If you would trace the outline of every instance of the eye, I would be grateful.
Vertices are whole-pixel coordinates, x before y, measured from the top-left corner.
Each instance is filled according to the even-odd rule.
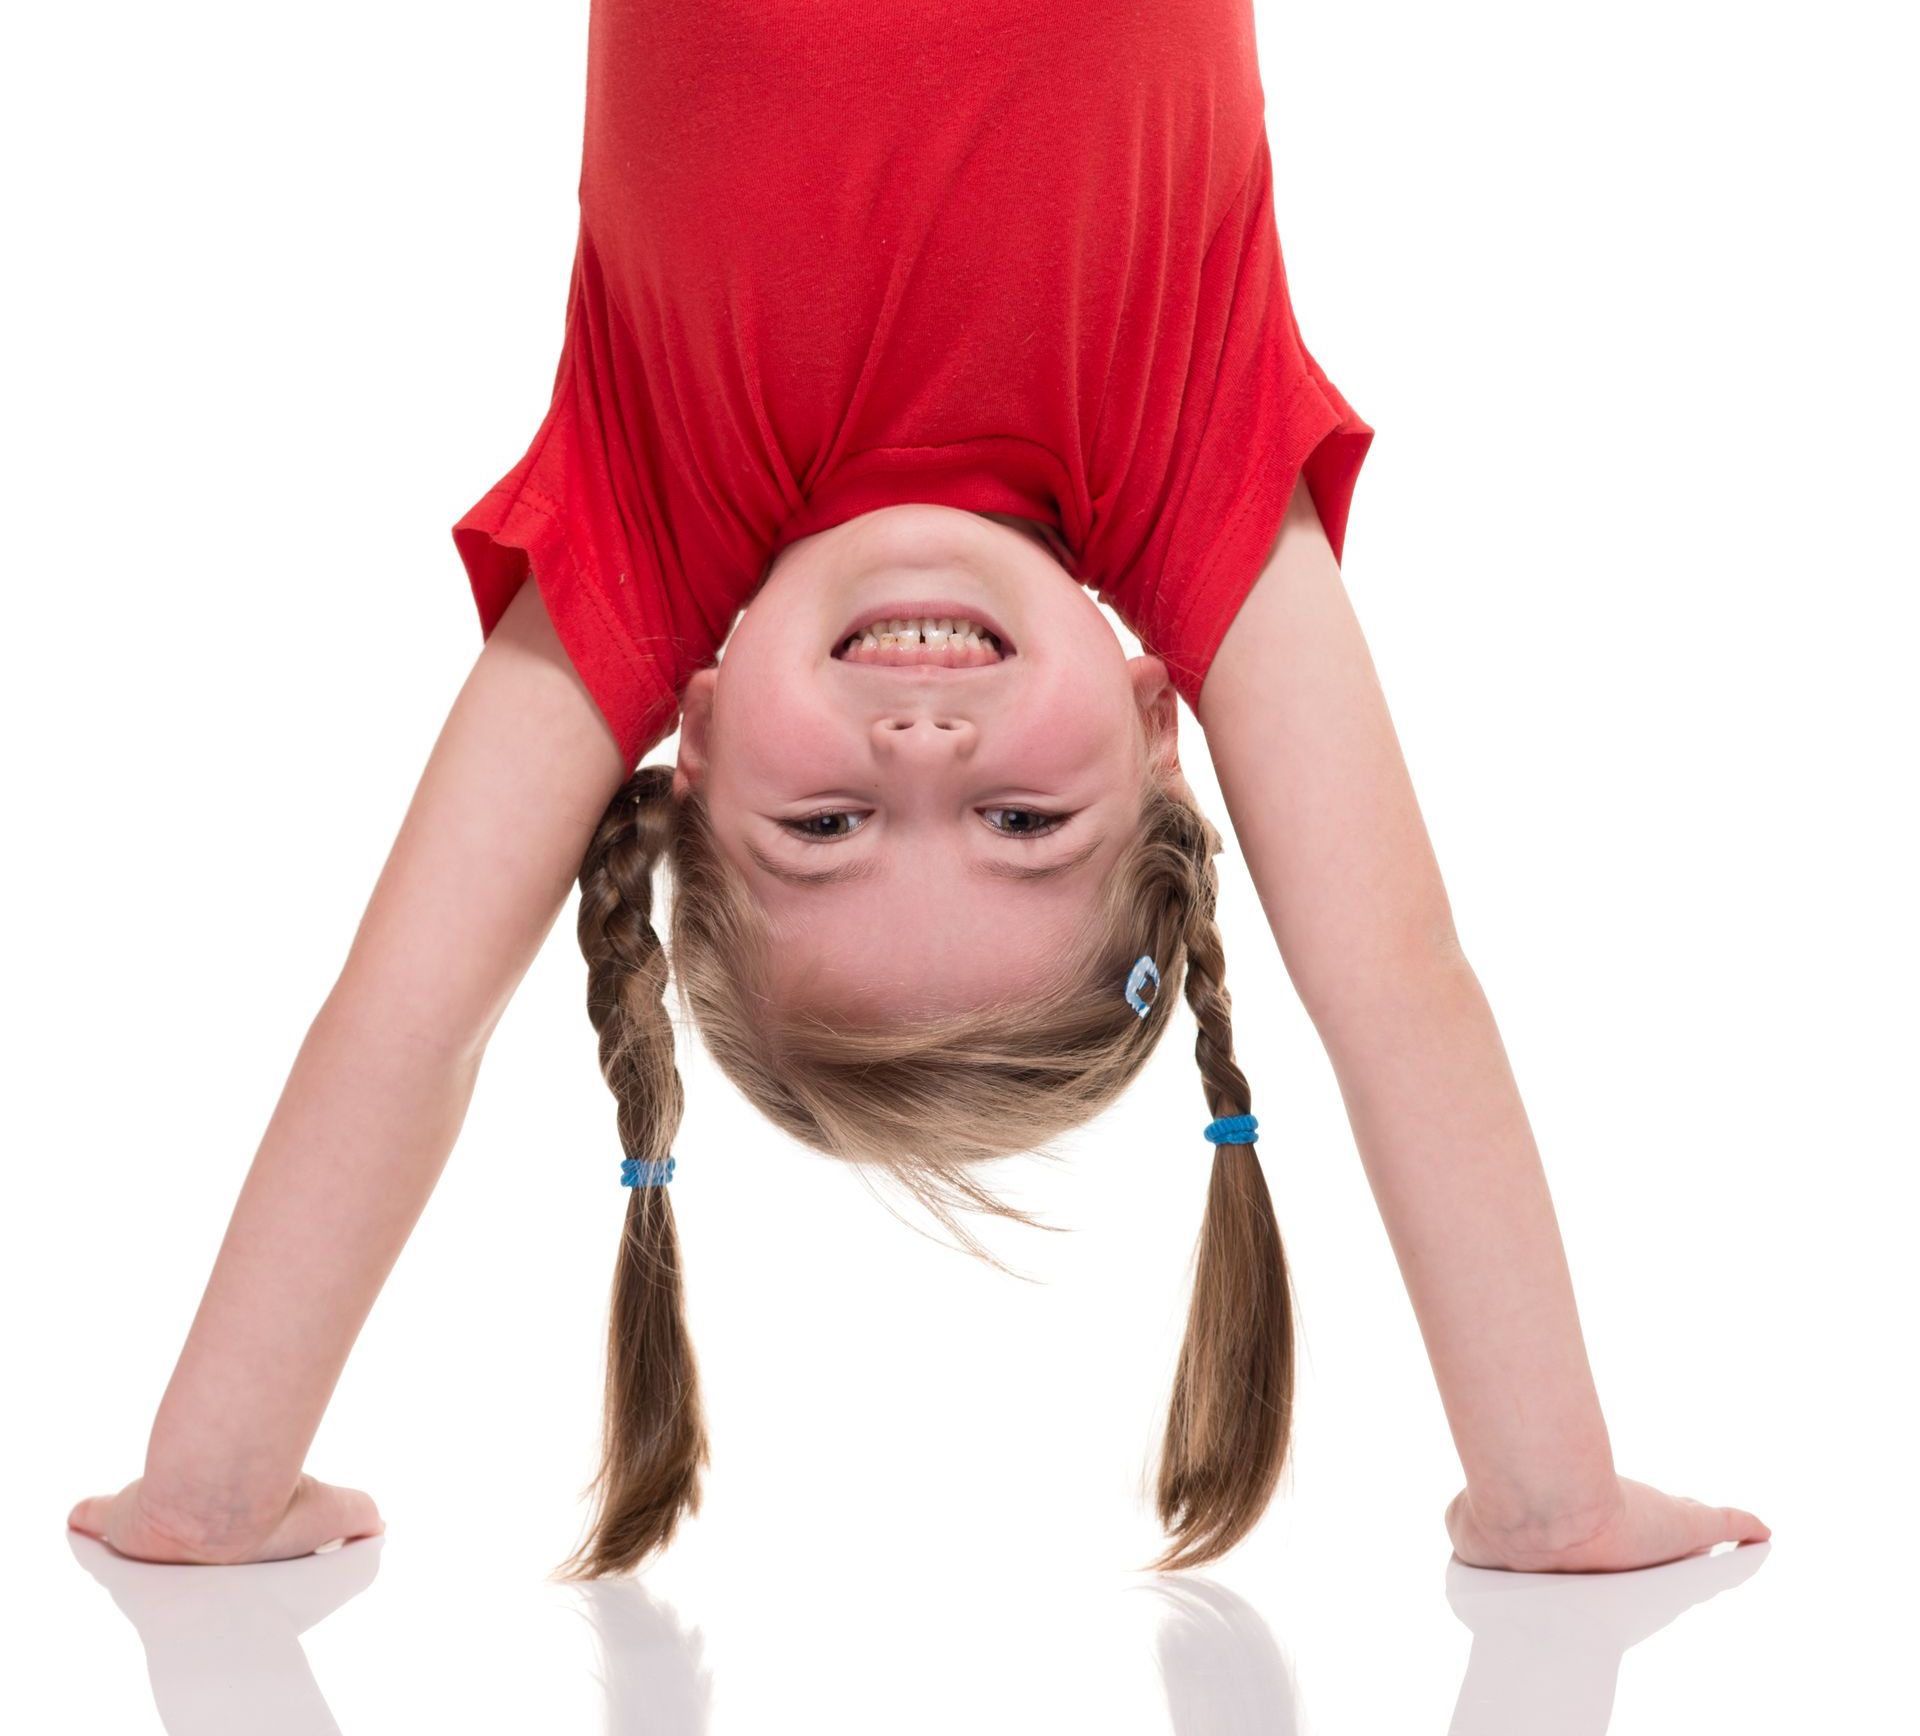
[[[1068,815],[1043,813],[1037,810],[1015,807],[993,807],[979,810],[990,828],[1008,837],[1029,838],[1047,835],[1067,823]]]
[[[831,842],[852,835],[869,818],[866,814],[843,810],[820,812],[792,819],[783,819],[779,823],[793,834],[811,842]]]

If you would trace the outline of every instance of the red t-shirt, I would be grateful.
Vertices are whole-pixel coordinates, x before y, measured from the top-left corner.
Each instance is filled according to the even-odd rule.
[[[1191,706],[1222,637],[1272,548],[1293,483],[1303,473],[1337,557],[1356,475],[1373,436],[1304,347],[1290,304],[1277,234],[1251,0],[979,0],[939,7],[858,0],[593,0],[578,240],[553,401],[526,455],[453,528],[486,636],[532,567],[560,638],[630,763],[673,729],[685,681],[713,658],[776,553],[794,539],[892,503],[926,502],[1027,517],[1058,532],[1069,566],[1160,657]]]

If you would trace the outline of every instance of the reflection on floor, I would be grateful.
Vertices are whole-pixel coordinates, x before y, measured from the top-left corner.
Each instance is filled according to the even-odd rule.
[[[239,1567],[179,1567],[129,1560],[94,1539],[69,1532],[73,1556],[103,1585],[140,1634],[159,1720],[170,1736],[334,1736],[338,1729],[299,1638],[374,1582],[384,1542],[366,1538],[325,1555]],[[1444,1594],[1474,1639],[1449,1736],[1602,1736],[1608,1727],[1621,1658],[1631,1646],[1759,1570],[1770,1546],[1748,1546],[1634,1572],[1590,1575],[1515,1574],[1448,1563]],[[1159,1601],[1154,1643],[1171,1736],[1291,1736],[1301,1724],[1291,1665],[1267,1623],[1246,1599],[1202,1575],[1148,1575],[1134,1587]],[[714,1685],[701,1632],[641,1581],[628,1579],[571,1586],[598,1639],[608,1730],[619,1736],[708,1736]]]

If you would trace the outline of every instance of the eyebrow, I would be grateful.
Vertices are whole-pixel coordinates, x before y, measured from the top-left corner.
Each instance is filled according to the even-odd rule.
[[[801,870],[782,865],[750,840],[744,845],[751,860],[764,871],[788,885],[809,888],[871,878],[881,872],[879,864],[871,858],[817,870]],[[992,860],[979,865],[976,872],[1011,881],[1031,883],[1051,879],[1083,865],[1099,851],[1105,839],[1095,838],[1080,848],[1046,866],[1032,866],[1012,861]]]

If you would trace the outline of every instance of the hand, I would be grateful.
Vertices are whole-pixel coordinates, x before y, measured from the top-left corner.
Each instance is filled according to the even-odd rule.
[[[205,1523],[162,1511],[146,1493],[144,1479],[137,1478],[116,1495],[90,1497],[77,1504],[68,1516],[69,1528],[98,1538],[124,1556],[161,1563],[215,1565],[270,1561],[317,1553],[358,1537],[378,1535],[386,1528],[370,1496],[361,1491],[325,1484],[302,1473],[281,1513],[242,1525]]]
[[[1609,1572],[1652,1566],[1709,1550],[1720,1542],[1766,1541],[1772,1533],[1754,1514],[1735,1508],[1708,1506],[1688,1498],[1669,1496],[1647,1484],[1617,1477],[1616,1500],[1566,1527],[1538,1524],[1507,1526],[1477,1516],[1467,1490],[1460,1491],[1446,1509],[1445,1521],[1456,1555],[1470,1566],[1537,1572]]]

